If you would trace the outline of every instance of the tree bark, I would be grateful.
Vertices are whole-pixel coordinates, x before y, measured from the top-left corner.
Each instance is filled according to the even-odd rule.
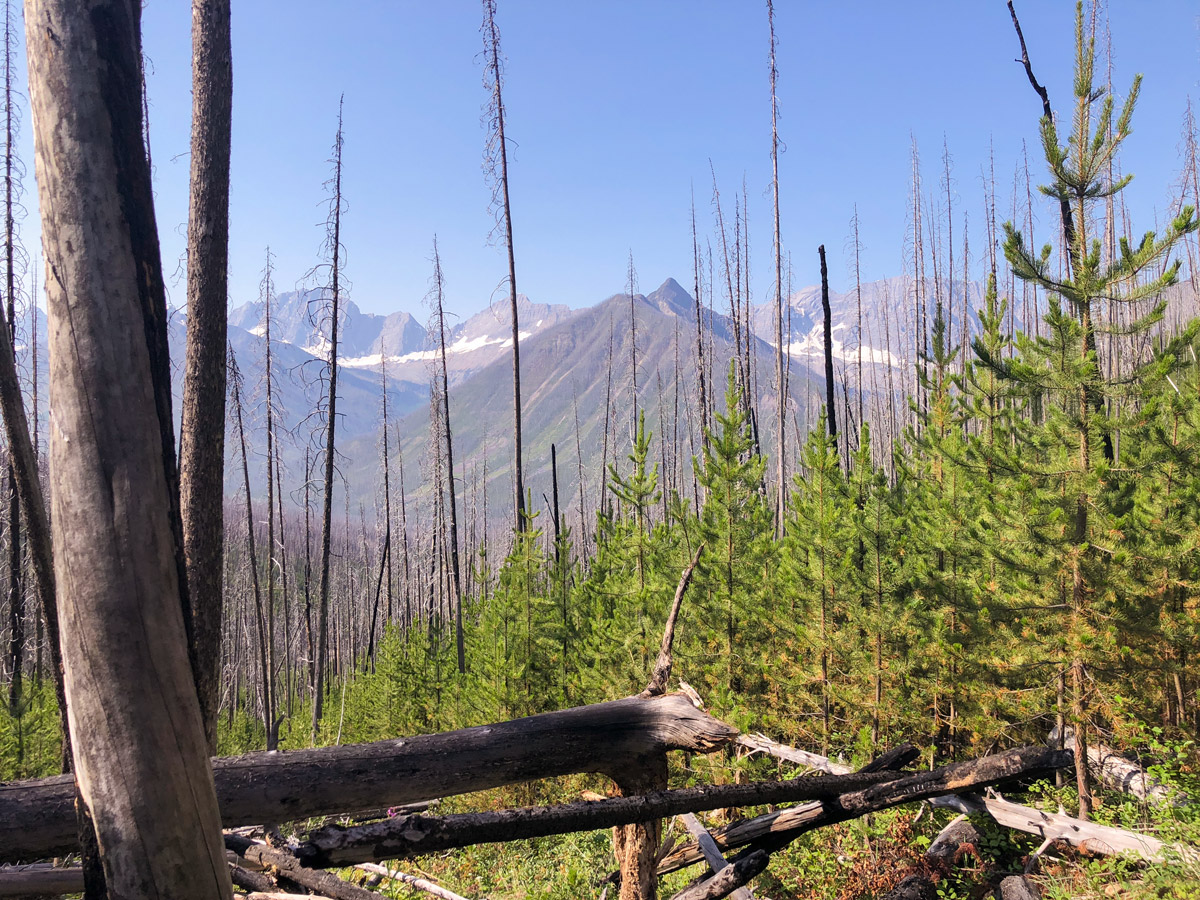
[[[729,896],[737,896],[739,891],[745,892],[744,886],[754,877],[766,869],[770,859],[769,854],[764,851],[755,851],[737,862],[726,865],[711,878],[675,894],[670,900],[717,900]]]
[[[221,655],[223,547],[224,536],[223,503],[213,501],[223,495],[226,385],[228,226],[232,88],[230,0],[192,0],[193,98],[187,282],[188,320],[183,393],[180,468],[181,505],[191,607],[195,674],[210,756],[215,753]]]
[[[731,741],[736,730],[699,710],[681,693],[646,699],[636,697],[441,734],[322,749],[253,754],[216,760],[214,768],[223,823],[226,827],[288,821],[385,805],[392,806],[543,778],[587,772],[620,773],[632,758],[676,750],[707,753]],[[61,777],[0,785],[0,863],[42,858],[75,847],[72,782]]]
[[[118,0],[95,0],[81,5],[60,0],[32,0],[25,10],[38,187],[48,274],[51,404],[55,411],[51,447],[55,574],[61,589],[62,644],[70,726],[81,794],[94,815],[108,888],[114,896],[229,897],[231,888],[220,839],[220,822],[196,689],[189,664],[175,503],[173,447],[168,466],[162,387],[165,320],[159,321],[162,282],[148,164],[142,144],[139,47],[140,5]]]
[[[324,467],[320,591],[318,615],[317,645],[314,663],[312,726],[312,742],[316,744],[322,717],[326,676],[328,637],[328,617],[330,597],[330,571],[335,442],[340,302],[340,238],[342,195],[342,106],[340,101],[337,133],[334,148],[334,193],[329,224],[331,253],[329,382]]]
[[[518,302],[505,129],[505,111],[502,95],[502,64],[500,58],[500,35],[495,21],[496,9],[495,0],[484,0],[484,43],[492,97],[490,110],[493,118],[494,134],[489,137],[494,142],[499,171],[497,178],[503,219],[502,225],[507,253],[513,352],[514,430],[514,449],[515,531],[522,532],[526,529],[523,466],[522,421],[520,374]]]
[[[818,247],[821,277],[821,292],[824,328],[823,334],[825,379],[826,383],[826,409],[828,432],[836,450],[837,442],[837,434],[834,372],[832,352],[832,334],[831,311],[829,299],[828,276],[824,244]]]

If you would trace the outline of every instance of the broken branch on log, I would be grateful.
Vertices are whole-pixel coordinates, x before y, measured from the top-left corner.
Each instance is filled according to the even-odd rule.
[[[666,691],[672,664],[672,651],[674,632],[683,599],[705,545],[702,541],[698,546],[692,559],[681,575],[664,630],[661,646],[650,681],[642,696],[649,697],[663,695]]]
[[[999,783],[1019,777],[1041,774],[1072,765],[1071,752],[1032,747],[1026,747],[903,777],[892,777],[869,788],[856,790],[730,825],[711,833],[721,851],[748,845],[773,852],[808,831],[904,803],[971,789],[964,786],[971,784],[983,785]],[[695,843],[679,846],[660,863],[659,875],[702,861],[703,857]],[[857,774],[853,776],[820,776],[798,779],[792,784],[873,776]]]
[[[635,697],[445,733],[358,745],[280,752],[260,752],[213,761],[218,799],[224,827],[288,821],[383,805],[393,806],[555,776],[595,772],[610,775],[624,771],[630,760],[677,750],[708,753],[734,739],[737,730],[699,710],[682,693],[649,698]],[[43,859],[77,849],[73,780],[68,776],[0,785],[0,862]]]
[[[769,862],[769,853],[758,850],[733,863],[727,865],[711,878],[674,895],[670,900],[717,900],[728,896],[766,869]]]
[[[390,869],[374,863],[363,863],[355,867],[361,870],[366,871],[390,880],[401,882],[416,890],[420,890],[445,900],[466,900],[468,899],[454,892],[435,884],[429,880]]]
[[[225,834],[225,846],[245,859],[270,869],[280,880],[335,900],[378,900],[380,895],[344,881],[328,872],[304,868],[291,853],[262,844],[236,834]]]
[[[761,752],[776,758],[829,774],[838,775],[847,774],[853,771],[852,767],[832,761],[828,758],[779,743],[759,733],[752,735],[740,735],[735,742],[752,753]]]
[[[729,864],[720,852],[708,831],[700,822],[694,814],[688,813],[680,817],[688,831],[696,841],[707,862],[712,874],[716,875],[723,871]],[[739,886],[728,894],[736,900],[753,900],[753,893],[746,886]]]

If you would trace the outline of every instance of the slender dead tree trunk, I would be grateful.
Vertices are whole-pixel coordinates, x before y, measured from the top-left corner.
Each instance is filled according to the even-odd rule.
[[[251,580],[257,630],[260,673],[260,698],[261,714],[267,737],[267,750],[275,749],[271,744],[273,712],[272,706],[271,667],[269,662],[268,635],[258,569],[258,561],[248,462],[248,452],[243,419],[243,408],[241,394],[242,379],[231,347],[229,353],[230,378],[232,385],[234,411],[241,457],[241,463],[246,504],[247,542],[248,566]]]
[[[523,469],[522,424],[517,290],[505,129],[505,113],[502,95],[502,68],[499,31],[495,20],[496,0],[483,0],[484,17],[483,30],[486,61],[485,83],[490,92],[489,109],[489,135],[486,165],[496,179],[496,184],[493,190],[493,205],[501,207],[501,222],[508,258],[508,277],[510,297],[513,352],[514,430],[514,480],[516,527],[517,532],[525,531],[526,525]]]
[[[638,395],[637,372],[638,365],[637,352],[637,335],[636,294],[637,284],[632,249],[629,255],[627,278],[628,295],[630,307],[630,336],[631,380],[632,434],[636,434],[638,423]]]
[[[708,402],[706,396],[706,368],[703,338],[701,296],[701,260],[697,237],[694,197],[691,208],[691,217],[693,252],[694,295],[693,297],[696,323],[696,344],[697,376],[699,396],[701,434],[706,436],[708,429]]]
[[[381,584],[377,587],[369,627],[367,657],[373,667],[375,656],[375,632],[378,619],[382,581],[387,578],[386,593],[385,625],[391,622],[393,611],[391,587],[392,577],[390,482],[390,463],[388,429],[387,377],[386,370],[387,348],[381,345],[381,356],[380,379],[382,432],[381,465],[383,480],[384,502],[384,539],[381,557],[379,579]]]
[[[21,505],[17,488],[14,459],[10,446],[7,470],[9,576],[8,595],[10,618],[10,672],[9,713],[19,723],[23,713],[23,670],[25,643],[25,608],[23,587],[21,581]],[[8,335],[15,356],[16,320],[16,248],[14,164],[13,48],[14,40],[11,18],[11,4],[6,1],[4,32],[4,107],[5,129],[4,180],[4,256]],[[23,754],[23,742],[18,742],[18,752]]]
[[[612,367],[614,335],[614,324],[610,307],[610,329],[607,359],[606,389],[604,411],[604,430],[603,434],[600,491],[597,508],[599,514],[606,514],[608,509],[607,492],[608,456],[609,433],[611,420]]]
[[[303,577],[304,611],[307,646],[307,657],[309,664],[309,689],[315,688],[316,668],[316,644],[313,624],[311,583],[312,569],[311,513],[312,509],[311,496],[313,469],[311,448],[305,447],[304,508],[304,560]]]
[[[405,610],[404,625],[406,632],[411,626],[413,621],[412,612],[411,581],[410,552],[408,537],[407,516],[407,506],[405,488],[403,455],[398,433],[396,442],[400,483],[401,525],[401,547],[404,566],[404,592]]]
[[[121,0],[95,0],[82,6],[57,0],[33,0],[26,6],[27,43],[43,243],[47,256],[51,352],[51,387],[56,425],[51,442],[56,580],[61,586],[62,644],[73,746],[84,800],[95,816],[107,883],[114,896],[231,897],[201,708],[189,663],[178,498],[165,363],[165,308],[149,169],[142,142],[139,57],[140,5]]]
[[[275,750],[277,746],[277,730],[280,723],[275,720],[277,710],[275,676],[275,615],[276,573],[275,563],[276,541],[275,525],[276,449],[272,340],[271,335],[273,286],[271,254],[268,246],[262,289],[264,300],[264,371],[266,430],[267,532],[266,551],[266,596],[265,600],[267,672],[266,686],[268,715],[266,725],[267,731],[266,750]]]
[[[192,631],[197,683],[210,753],[216,753],[216,726],[220,686],[223,548],[224,530],[222,503],[213,501],[223,495],[225,425],[228,239],[232,80],[230,21],[230,0],[193,0],[193,106],[187,272],[188,320],[182,411],[180,474],[181,505],[192,614]]]
[[[450,574],[453,594],[458,671],[462,675],[466,670],[465,644],[462,611],[461,573],[459,551],[456,492],[449,403],[448,374],[445,337],[446,329],[444,311],[444,283],[436,237],[433,248],[434,272],[434,285],[439,348],[442,412],[444,423],[449,524]]]
[[[830,438],[836,450],[837,444],[837,435],[834,368],[833,364],[831,311],[829,299],[828,278],[825,249],[823,243],[818,249],[820,264],[823,318],[824,326],[823,334],[827,424]]]
[[[778,164],[778,149],[779,143],[777,121],[778,117],[776,48],[777,44],[774,25],[774,8],[772,0],[767,0],[770,41],[769,67],[771,92],[772,156],[772,185],[774,220],[775,298],[777,353],[777,379],[778,405],[776,421],[777,433],[777,471],[776,540],[783,540],[786,509],[786,465],[785,422],[787,394],[784,367],[785,348],[783,340],[783,283]]]
[[[324,473],[320,592],[319,598],[312,723],[312,742],[316,744],[323,712],[326,660],[328,644],[328,624],[330,593],[330,569],[334,472],[340,302],[340,240],[342,201],[343,97],[339,102],[338,127],[334,147],[333,197],[331,203],[329,245],[331,254],[330,287],[329,355],[326,436],[324,456]]]

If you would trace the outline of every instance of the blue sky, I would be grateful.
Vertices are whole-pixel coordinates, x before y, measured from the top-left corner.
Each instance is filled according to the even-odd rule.
[[[367,311],[411,310],[421,319],[433,236],[438,235],[451,310],[464,317],[485,306],[506,271],[502,248],[489,244],[488,190],[480,167],[483,153],[480,5],[469,0],[357,0],[353,2],[234,0],[234,112],[230,284],[232,305],[255,297],[266,245],[276,254],[277,285],[290,289],[318,260],[339,94],[345,93],[345,242],[352,299]],[[512,147],[511,182],[519,288],[537,301],[589,304],[622,289],[631,249],[645,292],[670,275],[691,287],[690,193],[694,187],[701,234],[713,236],[710,159],[729,209],[744,176],[749,194],[754,296],[761,301],[772,292],[766,3],[696,0],[606,0],[600,3],[499,0],[498,18],[508,63],[505,96]],[[1039,103],[1014,58],[1019,52],[1004,0],[808,2],[778,0],[783,237],[793,259],[796,287],[817,281],[816,245],[828,246],[834,288],[846,287],[849,220],[858,203],[865,279],[898,274],[902,267],[910,172],[910,134],[919,144],[927,187],[937,184],[944,138],[952,155],[957,233],[967,210],[973,256],[983,253],[982,172],[992,142],[1002,219],[1010,201],[1015,165],[1027,140],[1035,180],[1045,171],[1036,150]],[[1152,227],[1169,202],[1186,97],[1200,100],[1200,10],[1194,0],[1111,0],[1115,86],[1122,97],[1134,72],[1146,74],[1123,164],[1137,176],[1128,193],[1136,232]],[[186,3],[150,0],[143,12],[158,215],[168,282],[183,251],[186,218],[190,105],[190,14]],[[1017,5],[1036,71],[1060,111],[1069,104],[1074,3],[1068,0],[1019,0]],[[170,300],[183,303],[183,282],[173,281]]]

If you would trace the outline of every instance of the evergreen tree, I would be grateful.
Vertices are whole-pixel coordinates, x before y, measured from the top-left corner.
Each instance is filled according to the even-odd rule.
[[[1077,736],[1077,778],[1082,818],[1090,813],[1091,797],[1085,750],[1090,730],[1092,701],[1105,696],[1098,662],[1116,649],[1118,618],[1126,612],[1118,598],[1116,549],[1129,515],[1128,473],[1115,464],[1114,437],[1119,428],[1115,402],[1122,387],[1106,379],[1095,340],[1104,304],[1122,304],[1137,315],[1126,331],[1143,333],[1161,319],[1164,306],[1158,295],[1178,278],[1179,262],[1161,265],[1174,244],[1196,228],[1191,207],[1183,210],[1161,238],[1149,231],[1136,246],[1123,238],[1115,258],[1105,258],[1099,238],[1092,235],[1095,204],[1121,191],[1130,176],[1112,180],[1110,164],[1128,133],[1141,79],[1137,77],[1115,122],[1113,97],[1094,85],[1095,40],[1085,36],[1082,4],[1077,5],[1073,128],[1065,146],[1060,143],[1056,122],[1048,116],[1041,122],[1042,142],[1052,181],[1041,190],[1063,204],[1067,275],[1059,276],[1049,245],[1034,253],[1011,223],[1005,224],[1005,255],[1016,277],[1049,293],[1045,336],[1022,342],[1022,360],[1003,369],[1046,400],[1046,421],[1037,438],[1040,454],[1019,464],[1047,517],[1033,536],[1053,565],[1065,612],[1059,627],[1063,640],[1065,676],[1069,682],[1070,722]]]
[[[845,668],[839,631],[846,622],[845,589],[851,567],[850,502],[836,444],[828,434],[823,413],[816,427],[810,431],[801,455],[801,471],[795,476],[782,555],[780,584],[790,604],[785,617],[795,624],[795,633],[784,638],[781,674],[799,670],[785,687],[784,695],[792,700],[781,712],[795,722],[805,715],[804,707],[810,703],[817,709],[819,743],[823,753],[828,752],[835,718],[841,714],[834,708],[831,675]]]
[[[699,535],[707,546],[694,582],[700,614],[701,654],[715,697],[731,694],[748,703],[767,692],[766,675],[778,644],[777,619],[770,588],[775,578],[776,546],[773,540],[772,510],[763,492],[764,457],[756,452],[748,415],[741,398],[734,365],[729,366],[725,413],[716,415],[717,432],[708,434],[701,460],[694,461],[697,476],[705,491],[706,500],[699,519]]]

